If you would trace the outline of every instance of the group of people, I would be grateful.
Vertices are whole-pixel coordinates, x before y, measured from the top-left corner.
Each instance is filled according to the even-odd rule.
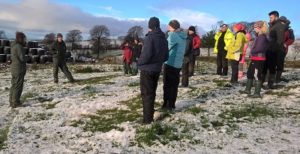
[[[143,45],[139,38],[136,36],[132,42],[131,39],[127,38],[126,38],[124,42],[121,46],[121,48],[123,51],[123,59],[124,74],[127,75],[137,75],[138,73],[138,71],[137,62],[140,56],[142,48],[142,44]]]
[[[9,98],[10,107],[15,108],[19,107],[22,105],[20,100],[23,89],[24,77],[25,79],[26,71],[26,63],[25,52],[26,40],[26,36],[24,33],[20,32],[16,32],[16,37],[15,42],[12,43],[11,55],[12,62],[10,67],[12,76],[11,83]],[[67,50],[65,42],[63,40],[63,35],[60,33],[57,34],[57,39],[55,40],[51,46],[51,50],[53,55],[53,71],[54,83],[58,84],[58,72],[60,68],[70,82],[75,82],[75,80],[72,75],[70,71],[68,69],[66,62],[66,50]]]
[[[161,108],[164,110],[174,110],[180,81],[180,73],[182,70],[182,87],[188,87],[189,83],[189,77],[193,76],[196,57],[200,55],[201,40],[196,31],[196,27],[191,26],[186,30],[182,29],[178,20],[172,20],[169,22],[167,35],[160,29],[160,20],[156,17],[151,17],[148,23],[149,30],[144,39],[143,44],[136,36],[133,41],[127,40],[121,45],[123,52],[124,74],[137,75],[140,69],[140,85],[143,107],[143,123],[148,124],[153,121],[155,96],[158,84],[159,76],[163,71],[163,104]],[[270,23],[259,21],[255,22],[254,29],[256,36],[250,51],[250,57],[251,61],[247,73],[247,82],[245,90],[241,92],[249,95],[253,97],[261,97],[260,92],[264,82],[267,80],[268,84],[268,88],[274,88],[274,82],[279,82],[283,79],[281,77],[284,67],[284,60],[288,50],[288,46],[294,42],[293,33],[289,26],[290,22],[287,18],[283,16],[279,18],[279,14],[276,10],[269,13]],[[214,51],[217,55],[217,74],[223,76],[228,76],[228,62],[230,62],[232,70],[231,81],[232,85],[238,84],[239,64],[245,59],[247,44],[250,41],[246,31],[245,25],[238,23],[233,26],[233,33],[227,24],[222,24],[219,31],[215,34],[215,44]],[[24,49],[26,37],[22,32],[16,32],[16,42],[12,46],[12,62],[11,66],[12,80],[12,85],[10,91],[10,106],[14,108],[21,105],[20,100],[23,87],[24,77],[26,73],[26,62],[24,53]],[[63,40],[63,36],[59,33],[56,40],[53,44],[51,49],[53,53],[53,66],[54,82],[58,84],[58,69],[59,67],[71,83],[75,81],[66,64],[65,58],[66,46]],[[251,95],[251,88],[255,84],[255,93]]]
[[[148,124],[153,121],[154,111],[154,103],[158,81],[161,71],[163,71],[163,104],[161,108],[164,110],[171,110],[175,109],[175,104],[177,96],[180,79],[180,72],[182,69],[182,87],[188,86],[188,78],[194,74],[195,57],[200,54],[201,38],[197,35],[194,26],[189,27],[188,31],[184,31],[177,20],[171,20],[168,25],[167,38],[160,28],[160,22],[158,18],[151,17],[148,24],[149,31],[145,38],[143,47],[140,58],[138,61],[138,66],[141,71],[140,76],[142,102],[143,104],[143,123]],[[260,93],[264,82],[268,81],[267,88],[274,89],[274,82],[278,83],[282,81],[282,74],[284,67],[284,61],[288,51],[288,47],[294,42],[294,35],[290,25],[290,21],[284,16],[280,17],[277,11],[269,12],[270,22],[260,21],[255,22],[254,27],[254,31],[256,36],[250,49],[250,62],[247,73],[247,81],[246,88],[241,93],[247,94],[251,97],[256,98],[262,98]],[[217,74],[221,76],[228,76],[228,63],[230,63],[232,72],[230,83],[233,86],[237,85],[239,77],[239,65],[244,62],[248,45],[251,40],[250,34],[246,30],[246,26],[241,23],[233,24],[233,33],[227,24],[222,24],[219,31],[215,35],[215,44],[214,51],[217,55]],[[255,86],[254,94],[251,94],[251,87]]]
[[[193,26],[189,27],[188,31],[183,30],[177,20],[171,20],[168,25],[168,30],[167,37],[160,27],[160,20],[156,17],[151,17],[148,24],[149,31],[144,40],[144,45],[138,63],[139,70],[141,70],[140,75],[140,84],[143,107],[143,123],[148,124],[153,121],[154,109],[154,105],[159,77],[162,70],[163,70],[163,92],[164,90],[163,99],[164,101],[162,107],[163,110],[171,110],[175,109],[175,103],[177,98],[178,88],[180,81],[180,70],[182,69],[182,86],[188,86],[188,78],[194,74],[195,57],[200,55],[201,38],[196,33],[196,28]]]

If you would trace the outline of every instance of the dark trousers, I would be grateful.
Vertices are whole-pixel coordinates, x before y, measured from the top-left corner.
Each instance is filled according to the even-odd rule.
[[[9,101],[11,106],[13,106],[17,105],[21,103],[20,100],[21,95],[22,95],[24,79],[26,73],[22,73],[18,74],[12,74],[11,85],[9,97]]]
[[[189,71],[190,66],[190,62],[185,62],[183,63],[182,72],[182,86],[184,87],[188,87],[189,85],[189,79],[190,73],[189,75],[190,71],[189,73],[190,69]]]
[[[56,59],[53,59],[53,70],[54,82],[58,82],[58,72],[60,68],[61,70],[65,75],[70,82],[73,82],[74,80],[74,79],[71,73],[68,69],[67,65],[65,61],[60,61]]]
[[[282,72],[284,69],[284,64],[286,55],[285,51],[279,51],[278,54],[277,58],[276,71],[278,71]]]
[[[126,74],[132,74],[131,64],[125,61],[123,62],[124,72]]]
[[[190,62],[188,64],[188,70],[189,76],[193,76],[194,75],[194,71],[196,59],[196,56],[192,55],[191,57],[190,55]]]
[[[248,68],[247,74],[247,78],[253,80],[254,80],[255,76],[254,78],[255,72],[257,72],[257,80],[262,81],[262,76],[263,78],[262,74],[264,67],[264,65],[265,61],[259,61],[251,60],[251,62]]]
[[[232,70],[231,83],[235,83],[238,82],[238,78],[239,66],[239,61],[234,60],[230,60]]]
[[[160,72],[141,71],[140,76],[140,87],[142,100],[143,106],[143,123],[151,123],[153,120],[154,108],[154,104],[156,95],[156,91],[158,83]]]
[[[163,108],[169,109],[173,109],[175,108],[175,104],[177,97],[179,83],[180,77],[180,70],[182,69],[175,68],[171,66],[167,65],[164,66],[163,80],[164,86],[163,84],[164,96],[164,103],[162,107]]]
[[[227,75],[228,73],[228,60],[226,59],[227,51],[223,50],[219,50],[217,56],[217,74],[220,75]]]

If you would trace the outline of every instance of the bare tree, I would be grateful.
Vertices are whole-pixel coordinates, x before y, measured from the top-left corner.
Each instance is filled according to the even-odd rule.
[[[143,33],[143,27],[139,26],[134,26],[132,27],[128,30],[127,35],[128,36],[132,38],[133,38],[137,37],[142,38],[144,34]]]
[[[107,38],[109,37],[110,33],[109,29],[104,25],[97,25],[93,27],[90,31],[90,35],[93,42],[93,50],[97,53],[97,57],[98,59],[101,51],[101,47],[103,47],[102,45]]]
[[[212,30],[208,32],[204,35],[202,37],[202,47],[207,48],[208,50],[208,57],[210,57],[210,49],[214,47],[215,43],[214,37],[216,33],[216,31],[217,30],[213,29]]]
[[[5,31],[1,30],[0,31],[0,39],[6,39],[7,38],[6,35]]]
[[[66,42],[70,42],[71,44],[71,51],[73,51],[73,50],[78,48],[78,44],[75,43],[78,42],[82,41],[83,37],[82,36],[82,32],[79,30],[72,30],[70,31],[66,34]]]
[[[48,33],[50,34],[46,34],[44,37],[43,41],[42,42],[46,45],[49,50],[50,48],[50,47],[55,40],[55,34],[53,33]]]

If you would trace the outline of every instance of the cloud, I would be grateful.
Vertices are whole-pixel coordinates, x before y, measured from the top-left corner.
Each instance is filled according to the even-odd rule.
[[[199,32],[203,34],[206,30],[207,31],[211,30],[212,26],[213,25],[214,25],[219,21],[218,18],[210,14],[203,12],[188,9],[180,8],[170,9],[164,8],[166,9],[160,9],[152,7],[150,7],[148,8],[154,11],[160,12],[160,14],[164,16],[170,20],[175,19],[179,21],[183,27],[187,28],[188,26],[192,25],[197,26]]]
[[[48,0],[20,0],[19,2],[13,3],[4,2],[0,2],[0,29],[7,30],[8,35],[13,36],[14,32],[17,30],[23,31],[31,37],[35,38],[42,38],[46,33],[53,32],[61,32],[65,33],[70,30],[74,29],[78,29],[87,34],[91,28],[95,25],[107,25],[111,32],[111,35],[116,36],[125,35],[129,28],[135,25],[140,25],[146,28],[147,23],[146,20],[123,19],[106,16],[97,16],[84,12],[80,9],[70,5],[62,4],[55,3]],[[113,7],[106,7],[107,10],[113,10]]]

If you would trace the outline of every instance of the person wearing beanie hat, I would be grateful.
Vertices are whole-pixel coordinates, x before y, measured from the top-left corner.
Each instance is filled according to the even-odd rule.
[[[187,36],[187,32],[183,31],[180,27],[180,23],[176,20],[173,20],[169,22],[168,31],[169,29],[168,38],[169,57],[168,59],[165,63],[164,67],[163,76],[163,80],[164,102],[162,108],[162,109],[171,110],[175,109],[175,104],[177,97],[178,89],[180,78],[180,72],[182,67],[184,56],[186,46]]]
[[[241,91],[241,93],[248,94],[250,97],[259,98],[261,97],[260,93],[262,86],[263,77],[262,73],[264,66],[266,58],[266,53],[268,49],[269,43],[268,38],[267,40],[268,27],[267,23],[263,21],[257,21],[254,25],[254,29],[257,35],[252,46],[250,53],[250,57],[251,61],[247,72],[247,80],[246,87],[244,91]],[[255,90],[254,95],[251,95],[251,89],[253,85],[253,82],[255,86]],[[257,72],[257,79],[255,82],[255,78],[254,76]]]
[[[230,29],[229,29],[227,24],[223,24],[220,26],[220,30],[216,33],[214,37],[215,41],[214,49],[214,53],[217,54],[217,74],[221,76],[227,76],[228,74],[228,61],[226,58],[228,50],[228,47],[231,43],[234,37],[234,36]]]
[[[235,37],[234,37],[232,42],[231,43],[228,47],[228,52],[226,57],[230,62],[232,70],[231,82],[233,86],[234,85],[238,83],[238,79],[239,63],[242,57],[244,47],[247,42],[246,33],[244,29],[245,29],[245,26],[243,24],[239,23],[233,26],[233,29],[235,33]]]
[[[189,77],[194,75],[194,68],[196,59],[197,58],[195,57],[200,55],[201,38],[196,34],[196,30],[195,26],[190,26],[188,30],[188,35],[187,39],[185,52],[184,56],[184,60],[182,68],[182,86],[184,87],[188,87],[189,83]]]
[[[139,38],[136,36],[134,39],[134,41],[132,47],[132,53],[133,51],[132,60],[132,71],[133,75],[137,75],[138,73],[137,63],[141,53],[142,47],[143,47],[141,42]]]
[[[280,77],[283,70],[285,51],[284,43],[284,39],[286,27],[286,25],[281,23],[279,19],[279,14],[277,11],[273,11],[269,13],[270,22],[269,31],[269,35],[268,37],[270,41],[269,50],[266,54],[266,66],[263,72],[264,79],[266,75],[269,70],[268,81],[268,88],[271,89],[275,89],[274,84],[276,81],[276,76]]]
[[[164,32],[160,28],[159,19],[153,16],[149,21],[149,31],[144,39],[144,43],[140,57],[138,60],[138,68],[140,71],[140,86],[143,108],[143,124],[149,124],[153,122],[154,110],[154,104],[156,95],[156,91],[160,74],[162,67],[163,63],[168,60],[168,43],[165,36]]]
[[[148,28],[152,30],[154,30],[160,28],[160,22],[158,18],[156,17],[151,17],[148,23]]]
[[[25,41],[26,37],[24,33],[20,32],[16,32],[16,41],[12,44],[11,55],[11,60],[12,62],[10,67],[11,69],[11,75],[12,75],[10,92],[9,97],[10,107],[14,108],[22,106],[21,105],[20,98],[22,94],[23,88],[24,78],[26,74],[26,68],[25,51],[24,47],[25,45]]]
[[[51,50],[53,54],[53,69],[54,83],[58,83],[58,69],[60,68],[61,70],[65,75],[70,82],[75,82],[75,81],[72,75],[67,66],[66,61],[66,46],[64,41],[63,40],[63,35],[60,33],[57,34],[57,39],[52,45]]]

